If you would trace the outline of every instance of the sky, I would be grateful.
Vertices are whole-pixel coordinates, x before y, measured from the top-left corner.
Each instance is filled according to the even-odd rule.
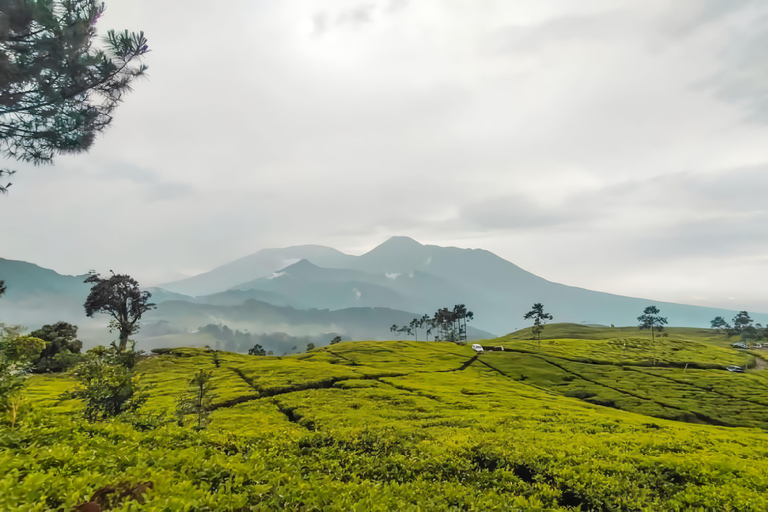
[[[18,172],[8,195],[0,198],[3,226],[0,257],[29,261],[65,274],[82,274],[91,269],[129,273],[148,286],[199,273],[264,248],[306,244],[324,244],[357,255],[396,235],[410,236],[423,243],[487,249],[546,279],[591,289],[667,301],[768,312],[768,59],[768,2],[732,0],[549,1],[360,0],[232,0],[216,3],[193,0],[109,0],[99,28],[143,30],[149,39],[148,74],[116,111],[114,122],[87,154],[58,157],[53,166],[34,167],[9,162]]]

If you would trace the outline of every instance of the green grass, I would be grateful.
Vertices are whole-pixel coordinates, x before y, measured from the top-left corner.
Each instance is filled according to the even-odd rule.
[[[728,348],[720,340],[688,330],[672,332],[653,347],[635,332],[593,328],[593,338],[578,325],[566,335],[558,326],[558,337],[538,344],[512,335],[486,343],[511,349],[477,356],[468,347],[445,343],[411,342],[347,342],[288,357],[258,357],[219,352],[220,368],[214,366],[212,353],[201,349],[180,349],[142,361],[137,368],[151,395],[144,412],[170,414],[197,369],[212,370],[217,387],[211,426],[201,434],[172,423],[138,428],[120,420],[87,425],[78,417],[79,402],[60,398],[74,383],[67,375],[44,375],[31,378],[27,395],[35,407],[16,429],[0,428],[0,510],[70,510],[101,486],[123,482],[154,482],[144,506],[126,502],[120,510],[543,510],[679,510],[683,509],[768,510],[768,387],[768,376],[760,371],[736,374],[713,368],[748,361],[748,355]]]

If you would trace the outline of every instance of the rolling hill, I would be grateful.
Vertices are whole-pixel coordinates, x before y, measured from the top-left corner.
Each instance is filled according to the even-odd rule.
[[[149,290],[160,307],[144,315],[144,330],[136,338],[153,346],[160,341],[152,338],[190,333],[210,324],[261,334],[282,333],[288,336],[321,336],[332,331],[354,339],[384,339],[394,337],[388,330],[393,323],[402,325],[417,316],[462,303],[476,314],[469,334],[476,339],[515,331],[526,325],[523,316],[534,302],[542,302],[558,323],[635,325],[637,316],[650,304],[656,304],[672,325],[704,328],[715,315],[731,319],[737,311],[660,302],[593,291],[552,282],[526,271],[486,250],[423,245],[408,237],[393,237],[362,256],[351,256],[330,248],[313,245],[263,250],[197,276]],[[112,336],[105,332],[106,317],[87,321],[81,308],[88,291],[82,276],[65,276],[30,263],[0,259],[0,278],[7,280],[8,292],[0,301],[0,321],[34,327],[63,320],[79,325],[86,345],[111,342]],[[767,314],[751,313],[754,320],[768,325]]]

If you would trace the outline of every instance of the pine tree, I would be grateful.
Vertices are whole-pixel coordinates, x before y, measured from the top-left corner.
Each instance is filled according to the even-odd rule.
[[[101,0],[3,0],[0,4],[0,153],[4,157],[35,164],[51,163],[56,154],[75,153],[88,150],[97,135],[110,124],[113,112],[131,88],[133,81],[144,74],[147,68],[141,61],[149,49],[143,32],[135,33],[109,31],[105,39],[105,49],[95,47],[96,24],[105,10]],[[13,170],[0,168],[0,176],[14,174]],[[5,192],[9,184],[0,187],[0,192]]]

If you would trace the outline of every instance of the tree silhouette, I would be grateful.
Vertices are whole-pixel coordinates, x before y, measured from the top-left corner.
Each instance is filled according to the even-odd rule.
[[[539,340],[538,346],[541,347],[541,342],[540,337],[547,320],[552,320],[553,318],[551,314],[544,312],[542,303],[535,303],[530,311],[524,315],[524,319],[529,319],[533,318],[534,322],[534,326],[532,328],[532,333],[535,339]]]
[[[716,330],[721,333],[726,331],[730,329],[730,326],[722,316],[716,316],[711,322],[711,328]]]
[[[0,153],[5,157],[35,164],[52,163],[55,154],[74,153],[88,150],[97,135],[110,124],[113,112],[131,88],[133,81],[144,74],[147,68],[141,61],[149,49],[143,33],[109,31],[105,40],[106,46],[103,50],[95,47],[96,25],[105,8],[100,0],[3,0],[0,21]],[[12,170],[0,168],[0,176],[14,174]],[[0,187],[0,193],[7,190],[8,184]]]
[[[248,355],[258,356],[266,356],[267,354],[265,350],[260,344],[256,344],[255,346],[248,350]]]
[[[141,291],[136,280],[127,275],[117,274],[113,272],[111,277],[103,278],[96,271],[91,271],[84,282],[93,284],[84,306],[87,317],[92,317],[96,313],[102,313],[109,314],[112,318],[110,322],[110,331],[115,330],[119,331],[119,344],[117,348],[118,352],[124,352],[127,346],[128,338],[139,330],[139,321],[143,313],[155,308],[155,304],[149,302],[150,293]]]
[[[665,324],[667,324],[667,317],[660,317],[660,310],[655,306],[649,306],[644,309],[643,314],[637,318],[640,323],[638,328],[641,330],[646,329],[650,329],[652,336],[652,345],[654,352],[654,362],[655,360],[655,332],[662,332]]]

